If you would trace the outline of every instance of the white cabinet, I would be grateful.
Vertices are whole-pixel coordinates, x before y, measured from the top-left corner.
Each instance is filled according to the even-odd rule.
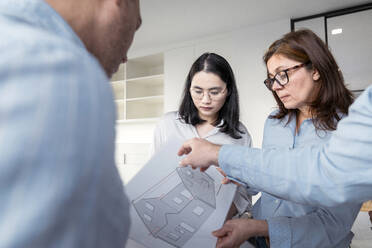
[[[130,59],[126,64],[121,64],[117,73],[114,74],[111,80],[115,101],[117,108],[116,142],[115,161],[122,179],[126,183],[138,172],[149,158],[149,148],[155,123],[154,120],[162,116],[164,111],[164,61],[163,54],[157,54],[148,56]]]
[[[146,143],[116,143],[115,162],[119,172],[124,184],[128,183],[138,172],[148,160],[150,156],[150,144]]]
[[[135,121],[152,120],[159,117],[163,114],[163,108],[164,102],[163,98],[164,92],[164,69],[163,54],[157,54],[138,58],[129,59],[126,64],[121,64],[117,73],[114,74],[111,80],[115,100],[117,107],[117,121],[122,122]]]

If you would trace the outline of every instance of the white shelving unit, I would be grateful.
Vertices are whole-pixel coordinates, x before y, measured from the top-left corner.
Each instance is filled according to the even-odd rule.
[[[164,96],[164,61],[163,54],[156,54],[154,55],[131,59],[130,58],[126,64],[121,64],[117,73],[115,73],[111,79],[115,100],[117,107],[117,122],[122,123],[140,121],[151,121],[155,120],[163,114]]]

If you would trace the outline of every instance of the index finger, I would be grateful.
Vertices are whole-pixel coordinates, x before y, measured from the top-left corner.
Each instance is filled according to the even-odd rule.
[[[226,236],[224,237],[220,237],[217,239],[216,248],[225,248],[232,247],[231,237]]]
[[[189,154],[192,150],[191,144],[191,140],[188,140],[184,142],[178,151],[178,156],[181,156],[185,154]]]
[[[192,150],[190,146],[188,146],[182,145],[182,146],[178,151],[177,155],[180,156],[187,154],[189,154]]]
[[[212,235],[216,237],[221,237],[226,236],[226,235],[228,231],[223,227],[221,227],[221,228],[212,232]]]

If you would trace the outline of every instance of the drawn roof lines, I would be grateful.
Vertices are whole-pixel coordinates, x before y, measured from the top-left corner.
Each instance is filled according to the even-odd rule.
[[[189,167],[182,167],[176,169],[184,185],[194,198],[199,199],[214,208],[216,207],[215,188],[214,181],[207,173],[202,173],[198,170],[194,170]]]
[[[200,227],[209,217],[212,214],[216,207],[215,188],[214,181],[209,175],[198,170],[193,170],[188,167],[178,168],[165,180],[153,187],[159,187],[168,182],[166,181],[178,177],[178,184],[165,194],[159,195],[151,194],[153,188],[148,190],[147,192],[132,202],[139,216],[149,231],[155,238],[159,238],[168,243],[176,247],[182,247],[196,232]]]

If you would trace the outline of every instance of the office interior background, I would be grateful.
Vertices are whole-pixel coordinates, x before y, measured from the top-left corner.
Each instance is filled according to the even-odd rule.
[[[328,44],[344,74],[346,85],[358,96],[372,81],[370,59],[372,55],[372,2],[359,0],[284,0],[280,1],[272,0],[253,1],[239,0],[224,1],[220,0],[177,1],[173,0],[154,1],[150,0],[141,0],[142,26],[136,34],[127,63],[120,66],[119,71],[111,78],[117,109],[116,163],[124,182],[127,183],[141,168],[149,157],[154,128],[158,120],[165,112],[178,110],[186,76],[194,60],[205,52],[215,52],[226,58],[234,69],[240,98],[241,120],[246,126],[252,137],[254,147],[261,147],[264,122],[267,117],[275,108],[275,100],[262,82],[266,77],[266,71],[262,56],[271,43],[287,32],[304,27],[312,29]],[[351,247],[372,247],[372,229],[366,212],[360,212],[353,228],[355,236]]]

